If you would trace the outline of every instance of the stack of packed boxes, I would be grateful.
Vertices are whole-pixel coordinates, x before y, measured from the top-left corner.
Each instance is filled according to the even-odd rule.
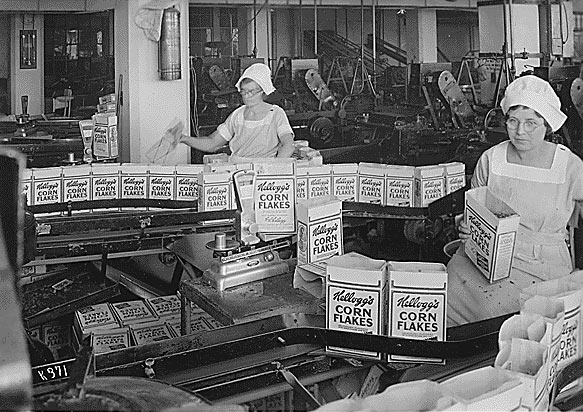
[[[180,298],[176,295],[169,295],[139,300],[125,301],[113,303],[102,303],[86,307],[76,311],[73,324],[73,335],[77,348],[87,341],[93,348],[95,353],[102,353],[161,341],[180,336]],[[206,331],[215,329],[223,326],[200,308],[196,305],[191,303],[191,331]]]

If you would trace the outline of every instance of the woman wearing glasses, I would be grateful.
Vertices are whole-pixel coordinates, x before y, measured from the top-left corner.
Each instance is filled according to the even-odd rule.
[[[560,110],[561,102],[549,83],[533,75],[518,78],[508,86],[501,104],[502,111],[506,116],[506,127],[509,139],[485,151],[478,161],[471,182],[472,187],[486,186],[520,214],[520,224],[516,239],[512,269],[510,277],[491,285],[466,256],[461,246],[448,264],[449,286],[448,324],[452,325],[472,322],[518,311],[520,290],[537,282],[559,277],[572,272],[572,263],[567,244],[567,226],[571,218],[579,211],[578,202],[583,200],[583,161],[563,145],[552,143],[544,138],[560,128],[566,119],[566,115]],[[469,236],[468,226],[462,222],[459,227],[459,236],[463,243]]]
[[[244,104],[233,111],[223,123],[209,137],[199,138],[183,135],[180,141],[194,148],[204,152],[214,152],[228,143],[234,160],[239,158],[276,157],[292,157],[294,134],[286,114],[282,108],[265,102],[264,98],[275,90],[271,80],[271,71],[267,65],[261,63],[257,63],[248,67],[240,78],[236,85]]]

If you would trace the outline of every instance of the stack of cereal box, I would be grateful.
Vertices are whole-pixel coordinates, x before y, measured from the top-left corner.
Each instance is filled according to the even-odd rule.
[[[146,299],[146,302],[154,314],[164,321],[174,336],[181,336],[180,324],[181,318],[181,304],[179,295],[169,295]],[[222,326],[202,309],[194,303],[190,302],[191,316],[191,323],[190,327],[192,332],[208,331]]]
[[[125,328],[120,330],[120,326],[119,322],[115,316],[109,303],[102,303],[85,307],[76,311],[75,314],[73,327],[74,337],[78,346],[82,345],[87,339],[91,339],[91,343],[95,348],[95,352],[105,352],[130,346],[129,329]],[[94,340],[91,336],[95,334],[99,336]],[[112,335],[108,338],[108,334]]]
[[[128,327],[134,345],[140,345],[148,343],[157,342],[174,337],[172,333],[164,321],[159,319],[152,311],[145,301],[141,300],[133,300],[114,303],[111,304],[113,311],[122,327]]]

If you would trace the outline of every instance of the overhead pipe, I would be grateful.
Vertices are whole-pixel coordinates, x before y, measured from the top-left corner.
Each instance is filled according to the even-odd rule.
[[[317,6],[317,0],[314,0],[314,53],[317,58],[318,52],[318,31],[317,27],[318,23]]]
[[[508,13],[509,15],[510,37],[510,44],[511,74],[511,79],[513,79],[516,73],[515,58],[514,36],[513,35],[513,0],[508,0],[509,4],[509,9]]]
[[[299,52],[300,58],[304,58],[303,47],[304,38],[303,27],[303,20],[302,15],[303,11],[302,6],[302,0],[299,0],[299,19],[300,43]]]
[[[372,0],[372,37],[373,41],[372,48],[372,81],[374,86],[376,87],[376,78],[375,74],[376,68],[376,57],[377,53],[376,46],[376,4],[375,4],[377,0]]]
[[[361,0],[361,60],[364,61],[364,0]]]
[[[252,53],[254,59],[257,57],[257,21],[256,23],[257,15],[257,0],[253,0],[253,41],[254,45]]]

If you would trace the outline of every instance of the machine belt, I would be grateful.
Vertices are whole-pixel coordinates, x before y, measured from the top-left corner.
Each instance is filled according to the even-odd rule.
[[[287,345],[303,343],[307,344],[311,343],[326,346],[334,346],[395,355],[431,358],[460,359],[467,358],[479,353],[497,349],[498,341],[498,332],[502,322],[511,315],[497,318],[489,319],[485,330],[490,331],[467,339],[440,341],[417,340],[376,335],[366,335],[349,332],[319,328],[291,328],[278,332],[277,339]]]
[[[222,362],[292,345],[303,344],[313,345],[314,350],[328,346],[334,346],[395,355],[431,358],[456,359],[470,358],[478,353],[498,351],[498,332],[503,322],[513,314],[503,316],[448,329],[447,341],[414,340],[403,338],[361,334],[308,326],[290,327],[270,332],[227,341],[186,352],[170,354],[166,351],[157,355],[151,352],[149,357],[156,357],[159,370],[174,371],[186,364],[197,365],[197,368],[203,368],[218,362]],[[132,349],[128,348],[117,353],[115,357],[110,356],[106,359],[96,360],[96,371],[98,375],[110,375],[143,376],[143,360],[136,359]],[[233,327],[245,327],[245,323]],[[130,359],[129,363],[125,363],[123,359]],[[187,339],[189,335],[179,338]]]

